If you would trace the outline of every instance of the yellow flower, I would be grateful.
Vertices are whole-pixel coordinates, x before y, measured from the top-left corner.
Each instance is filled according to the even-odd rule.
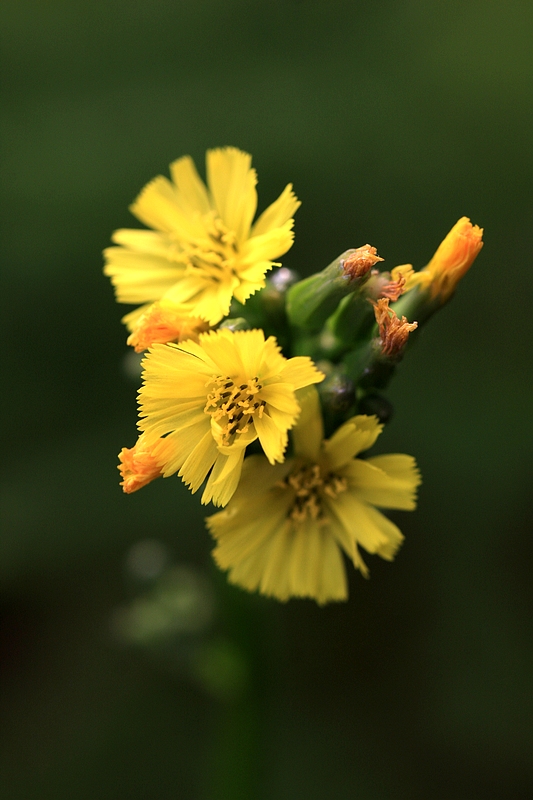
[[[363,460],[354,457],[372,446],[382,429],[376,417],[355,416],[339,428],[329,440],[323,440],[322,420],[318,408],[315,389],[311,387],[302,403],[302,418],[293,432],[295,456],[280,465],[271,466],[264,457],[254,455],[245,460],[238,490],[226,508],[207,519],[208,526],[217,543],[213,555],[220,568],[229,570],[229,580],[251,591],[256,590],[284,601],[291,597],[311,597],[320,604],[347,599],[347,582],[341,550],[366,577],[368,572],[359,552],[358,546],[387,560],[392,560],[403,539],[400,530],[375,507],[414,510],[416,489],[421,480],[413,457],[401,454],[378,456]]]
[[[199,177],[193,162],[189,156],[182,157],[170,165],[172,181],[162,176],[157,177],[145,187],[131,207],[132,213],[153,231],[123,229],[116,231],[111,238],[119,246],[105,249],[105,274],[111,277],[118,302],[148,304],[163,299],[180,306],[189,314],[215,325],[228,313],[233,296],[243,304],[249,296],[265,285],[265,273],[274,265],[272,261],[287,252],[293,243],[293,216],[300,204],[289,184],[275,202],[268,207],[252,226],[257,204],[256,173],[251,167],[251,155],[234,148],[207,150],[207,188]]]
[[[418,285],[424,288],[428,288],[432,299],[439,297],[443,303],[450,297],[460,280],[472,265],[483,245],[483,229],[476,225],[472,225],[468,217],[461,217],[453,227],[442,242],[426,267],[420,271],[409,276],[404,291],[408,291]]]
[[[144,382],[139,395],[141,420],[139,425],[165,478],[176,471],[194,493],[210,472],[201,502],[225,505],[234,493],[239,480],[246,446],[258,439],[270,463],[283,460],[287,442],[287,432],[294,424],[301,410],[294,391],[324,379],[308,357],[283,358],[274,336],[265,340],[263,330],[232,332],[223,329],[200,334],[198,343],[189,340],[178,345],[154,345],[144,360]]]

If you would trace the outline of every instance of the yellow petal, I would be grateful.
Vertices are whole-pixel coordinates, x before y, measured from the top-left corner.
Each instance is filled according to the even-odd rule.
[[[324,453],[330,470],[335,471],[348,462],[356,455],[372,446],[383,429],[383,425],[379,423],[377,417],[373,416],[360,415],[350,419],[336,431],[330,439],[324,443]]]
[[[265,343],[264,333],[260,328],[248,331],[236,331],[233,340],[236,354],[242,366],[243,376],[251,378],[260,375],[260,365]]]
[[[328,530],[321,528],[320,533],[322,540],[322,545],[319,563],[320,563],[320,571],[316,594],[313,595],[319,604],[323,604],[332,601],[343,601],[347,599],[348,595],[348,589],[345,569],[341,552],[334,539],[331,535]]]
[[[240,271],[244,277],[252,277],[247,273],[246,268],[263,261],[271,262],[287,252],[291,248],[294,238],[294,234],[292,230],[292,220],[282,227],[273,230],[245,241],[241,249]]]
[[[112,241],[117,244],[132,250],[159,257],[168,260],[168,253],[171,240],[167,235],[159,232],[136,229],[118,229],[112,235]]]
[[[257,205],[257,194],[255,188],[257,181],[255,170],[251,169],[251,155],[234,148],[229,147],[221,149],[209,150],[206,157],[208,183],[217,211],[229,230],[235,233],[238,242],[243,242],[248,236]]]
[[[216,367],[218,375],[232,377],[241,376],[245,379],[244,366],[236,351],[235,340],[235,335],[225,329],[217,330],[200,336],[199,343],[204,352],[211,361]],[[240,333],[250,333],[248,331]]]
[[[271,204],[260,216],[257,220],[252,229],[252,238],[284,225],[294,214],[301,204],[294,194],[292,184],[288,184],[278,199]]]
[[[256,416],[254,420],[255,429],[264,452],[271,464],[283,460],[283,455],[287,442],[287,437],[267,414],[263,414],[262,417]]]
[[[200,220],[186,215],[181,211],[176,191],[168,179],[162,176],[158,176],[146,185],[130,208],[131,212],[143,223],[159,231],[176,234],[184,240],[193,240],[204,235],[204,227]]]
[[[151,307],[152,303],[148,303],[143,305],[128,313],[121,318],[121,322],[126,325],[128,331],[132,332],[135,328],[137,323],[143,314]]]
[[[196,492],[205,479],[209,471],[213,466],[218,457],[218,452],[210,431],[211,430],[207,430],[201,439],[190,453],[180,469],[178,474],[190,489],[192,493]]]
[[[397,455],[379,456],[365,461],[358,458],[344,468],[343,475],[349,476],[351,485],[359,498],[366,502],[379,507],[412,510],[416,507],[416,488],[420,482],[420,478],[414,458],[409,455]]]
[[[117,247],[111,247],[104,251],[106,262],[103,273],[110,277],[115,288],[118,301],[128,303],[143,303],[156,301],[184,275],[184,266],[150,254]]]
[[[153,454],[161,468],[164,477],[168,477],[178,471],[199,441],[201,441],[206,432],[206,428],[207,420],[203,420],[197,424],[176,432],[173,432],[164,438],[156,439],[156,443],[153,446]],[[153,444],[152,439],[147,435],[148,443]]]
[[[284,383],[275,383],[264,387],[261,391],[261,399],[265,400],[270,405],[283,412],[292,416],[299,415],[300,407],[295,397],[292,384]]]
[[[288,360],[280,372],[280,381],[292,384],[295,390],[302,388],[308,385],[320,382],[324,379],[325,375],[316,369],[315,365],[309,357],[305,356],[298,356]]]
[[[184,213],[201,215],[209,213],[210,205],[209,199],[205,185],[199,176],[191,156],[185,156],[173,162],[170,166],[170,171],[173,181],[177,187],[180,198],[180,205]]]
[[[236,491],[241,473],[245,450],[245,447],[238,449],[234,449],[230,455],[223,455],[219,453],[214,467],[208,479],[201,501],[204,505],[212,501],[214,505],[221,506],[226,506]]]
[[[371,506],[360,501],[353,492],[349,491],[339,495],[333,502],[328,502],[330,510],[341,523],[349,535],[369,553],[376,553],[387,560],[391,560],[404,538],[397,526],[382,514]]]

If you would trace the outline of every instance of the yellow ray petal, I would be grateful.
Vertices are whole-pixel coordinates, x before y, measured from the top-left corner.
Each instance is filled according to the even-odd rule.
[[[129,249],[168,260],[168,250],[171,240],[166,234],[154,231],[149,231],[137,229],[118,229],[112,235],[112,241]]]
[[[377,417],[373,416],[360,415],[350,419],[336,431],[332,437],[324,444],[324,453],[330,469],[334,471],[350,461],[356,455],[372,446],[383,429],[383,425],[379,423]]]
[[[192,493],[195,493],[204,481],[206,475],[214,464],[218,457],[218,452],[209,429],[206,432],[188,456],[179,471],[178,474],[190,489]]]
[[[208,213],[211,208],[207,191],[205,185],[199,176],[191,156],[185,156],[173,162],[170,166],[170,171],[173,181],[177,187],[182,211],[191,215],[198,214],[202,215]]]
[[[258,236],[275,228],[283,226],[294,214],[301,204],[294,193],[292,184],[289,183],[278,198],[259,216],[252,229],[252,237]]]
[[[403,536],[397,527],[380,512],[357,498],[353,492],[349,491],[337,497],[335,503],[330,503],[330,509],[350,535],[369,553],[376,553],[390,561],[403,540]]]
[[[235,148],[228,147],[222,149],[208,150],[206,160],[208,185],[214,200],[214,204],[221,218],[229,229],[235,233],[238,242],[243,242],[249,234],[250,228],[257,206],[257,194],[255,188],[257,181],[255,170],[251,168],[251,156]]]
[[[283,367],[280,373],[280,377],[281,381],[292,384],[295,390],[302,388],[310,384],[318,383],[324,380],[325,375],[318,370],[310,358],[306,356],[298,356],[288,360]]]
[[[158,176],[146,185],[130,208],[131,212],[143,223],[159,231],[177,234],[185,240],[193,240],[204,235],[204,227],[199,219],[186,216],[181,210],[175,189],[168,179],[162,176]]]
[[[255,428],[264,452],[271,464],[283,460],[283,455],[286,445],[286,438],[271,418],[266,413],[261,417],[256,417],[254,421]]]
[[[344,468],[343,474],[349,476],[351,485],[361,500],[379,507],[412,510],[416,507],[416,488],[420,482],[419,475],[414,458],[406,455],[382,456],[366,461],[357,458]],[[385,471],[386,465],[391,465],[396,474]]]
[[[211,474],[208,479],[201,501],[204,505],[210,502],[217,506],[225,506],[229,501],[236,491],[240,476],[245,452],[244,447],[239,450],[234,451],[229,455],[218,454],[217,460]]]
[[[294,234],[292,230],[293,221],[291,220],[282,227],[267,232],[259,236],[255,236],[245,241],[241,249],[242,254],[240,271],[243,277],[251,277],[247,271],[254,263],[265,261],[270,262],[285,254],[292,246],[294,238]]]

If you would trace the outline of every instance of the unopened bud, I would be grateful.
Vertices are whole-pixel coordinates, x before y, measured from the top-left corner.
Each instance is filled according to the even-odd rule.
[[[468,217],[461,217],[453,227],[439,246],[433,257],[425,268],[419,272],[413,274],[408,280],[406,287],[407,291],[419,284],[422,289],[429,289],[431,299],[437,298],[442,303],[446,302],[454,291],[459,281],[470,268],[483,246],[483,229],[476,225],[472,225]]]
[[[389,299],[383,298],[374,303],[373,302],[375,317],[379,327],[379,333],[381,349],[382,354],[391,358],[396,358],[401,355],[410,333],[418,327],[418,322],[409,323],[404,315],[400,320],[395,311],[389,308]]]

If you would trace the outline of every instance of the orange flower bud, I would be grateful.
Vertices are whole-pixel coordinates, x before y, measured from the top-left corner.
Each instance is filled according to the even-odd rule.
[[[482,236],[484,230],[476,225],[472,225],[468,217],[462,217],[453,227],[438,248],[428,265],[420,273],[422,286],[429,286],[432,298],[440,297],[443,303],[449,299],[459,281],[469,269],[483,246]]]
[[[125,493],[132,493],[136,491],[162,475],[161,469],[153,457],[151,448],[146,446],[144,442],[144,437],[141,435],[133,448],[123,448],[119,455],[120,464],[118,466],[122,478],[121,485]]]

